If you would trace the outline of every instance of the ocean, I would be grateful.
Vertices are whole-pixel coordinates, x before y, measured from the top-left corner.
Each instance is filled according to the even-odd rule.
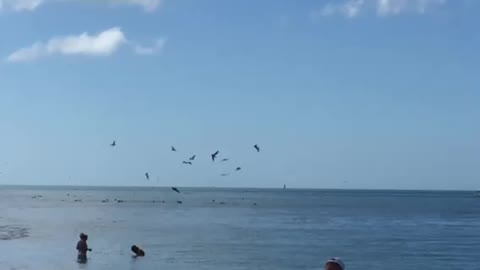
[[[167,188],[85,188],[49,187],[0,187],[0,269],[68,270],[73,269],[108,270],[206,269],[211,270],[270,269],[322,269],[325,260],[333,256],[341,257],[346,262],[346,269],[387,269],[391,270],[418,269],[450,270],[455,269],[480,269],[480,197],[475,197],[472,192],[386,191],[235,189],[180,188],[180,195]],[[89,235],[88,245],[93,249],[86,264],[77,264],[75,247],[81,231]],[[145,249],[146,257],[133,259],[129,248],[134,243]]]

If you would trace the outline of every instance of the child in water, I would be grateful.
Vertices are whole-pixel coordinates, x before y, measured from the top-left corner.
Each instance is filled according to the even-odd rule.
[[[145,256],[145,252],[142,249],[135,245],[134,244],[131,248],[132,252],[135,253],[135,257],[141,257]]]
[[[87,251],[92,251],[92,249],[89,249],[87,243],[88,237],[89,236],[81,232],[80,237],[80,239],[77,244],[76,248],[78,252],[78,256],[77,258],[80,263],[86,263],[87,259]]]

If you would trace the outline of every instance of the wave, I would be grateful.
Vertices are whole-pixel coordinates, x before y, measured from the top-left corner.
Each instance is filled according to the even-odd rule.
[[[24,227],[12,225],[0,225],[0,240],[11,240],[16,239],[25,238],[29,236],[29,229]]]

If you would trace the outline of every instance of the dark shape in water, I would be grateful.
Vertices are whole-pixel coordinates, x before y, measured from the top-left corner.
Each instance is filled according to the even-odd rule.
[[[178,199],[177,204],[182,204],[183,202],[179,200]]]
[[[117,203],[122,203],[126,201],[123,200],[117,200]]]
[[[192,165],[192,162],[183,161],[182,163],[188,165]]]
[[[142,249],[135,245],[132,245],[131,250],[131,251],[136,255],[134,256],[141,257],[145,256],[145,252]]]
[[[195,160],[196,155],[194,155],[188,159],[191,161]]]
[[[180,191],[175,187],[171,187],[172,190],[178,193],[180,193]]]
[[[171,151],[176,152],[177,151],[175,147],[173,146],[171,146]]]
[[[146,179],[149,180],[150,179],[149,174],[147,171],[145,174]]]
[[[236,171],[240,171],[242,168],[241,167],[237,167],[236,170]]]
[[[260,153],[260,149],[258,145],[256,144],[255,143],[254,147],[258,153],[259,151]]]
[[[111,147],[115,147],[116,145],[116,141],[114,140],[110,145]]]

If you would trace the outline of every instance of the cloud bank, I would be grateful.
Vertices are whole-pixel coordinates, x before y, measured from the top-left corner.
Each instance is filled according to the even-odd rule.
[[[348,18],[354,18],[363,13],[368,13],[373,11],[378,17],[384,17],[409,13],[422,14],[426,13],[429,9],[446,4],[448,0],[335,0],[328,3],[319,9],[312,11],[311,15],[312,19],[316,19],[323,17],[338,15]]]
[[[16,11],[30,11],[34,10],[42,4],[43,4],[44,0],[0,0],[0,10],[6,9]]]
[[[0,0],[0,10],[6,10],[19,12],[22,11],[33,11],[43,5],[58,2],[75,2],[86,1],[84,0]],[[142,8],[148,12],[152,12],[159,8],[163,2],[163,0],[101,0],[97,2],[111,6],[138,6]]]
[[[86,32],[78,35],[71,35],[60,37],[54,37],[45,42],[38,41],[30,46],[18,49],[9,55],[6,60],[11,63],[28,62],[54,55],[61,55],[68,56],[75,55],[104,56],[109,56],[118,51],[122,45],[129,44],[125,35],[119,27],[114,27],[93,35]],[[165,39],[159,39],[153,47],[144,47],[140,45],[133,46],[134,52],[143,55],[151,55],[160,51],[163,47],[166,41]]]

